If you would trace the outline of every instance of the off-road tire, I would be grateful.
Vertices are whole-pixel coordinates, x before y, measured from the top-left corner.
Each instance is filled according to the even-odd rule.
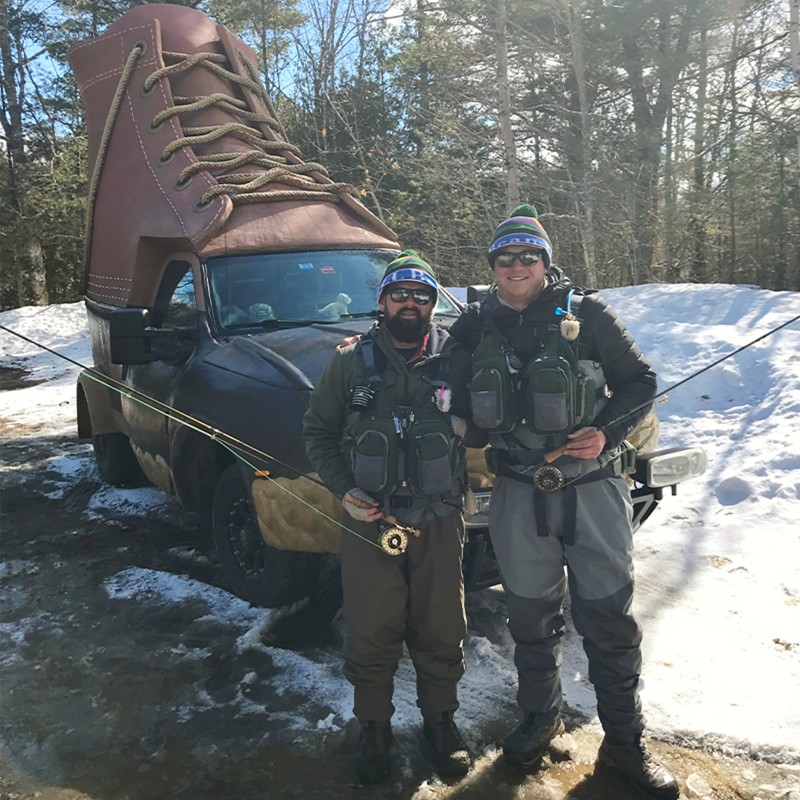
[[[114,433],[94,435],[92,439],[95,457],[101,479],[112,486],[126,488],[146,486],[149,482],[141,468],[132,450],[129,437],[122,433]]]
[[[223,471],[218,480],[214,494],[212,512],[212,533],[220,565],[233,592],[253,604],[268,607],[283,606],[312,595],[315,590],[322,560],[320,554],[281,550],[266,545],[260,533],[249,493],[239,464],[231,464]]]

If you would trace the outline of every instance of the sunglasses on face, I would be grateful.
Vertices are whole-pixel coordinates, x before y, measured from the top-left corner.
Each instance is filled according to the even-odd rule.
[[[521,265],[527,267],[535,264],[541,259],[541,252],[536,252],[526,251],[520,253],[504,252],[497,255],[494,260],[494,265],[502,267],[512,267],[518,259]]]
[[[398,303],[405,303],[410,297],[417,305],[426,305],[432,301],[432,292],[427,289],[416,289],[398,288],[390,291],[389,294],[393,302]]]

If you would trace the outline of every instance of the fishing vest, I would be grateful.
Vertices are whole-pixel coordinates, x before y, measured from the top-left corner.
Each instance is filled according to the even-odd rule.
[[[578,335],[571,341],[564,336],[563,321],[545,325],[542,347],[524,366],[493,321],[489,321],[484,327],[480,341],[473,354],[470,396],[474,424],[481,429],[495,433],[508,433],[523,424],[529,431],[557,443],[564,439],[568,433],[591,422],[605,400],[605,377],[598,363],[578,357]],[[580,297],[569,299],[565,316],[580,323]]]
[[[374,495],[404,494],[419,497],[438,497],[442,495],[460,494],[460,439],[453,433],[449,412],[449,357],[439,357],[437,377],[433,379],[423,378],[429,385],[410,392],[411,397],[399,397],[396,387],[387,385],[375,364],[373,340],[369,339],[358,341],[356,348],[363,358],[365,369],[365,382],[353,387],[350,406],[352,410],[348,418],[343,445],[346,459],[358,487]],[[421,378],[409,376],[412,383]]]

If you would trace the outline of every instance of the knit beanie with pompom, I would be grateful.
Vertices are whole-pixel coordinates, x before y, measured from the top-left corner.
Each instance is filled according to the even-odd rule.
[[[493,268],[494,257],[505,247],[516,245],[529,245],[544,250],[545,267],[549,268],[552,260],[552,246],[549,236],[539,221],[537,209],[531,204],[524,204],[517,207],[512,211],[511,216],[500,223],[495,230],[487,255],[490,264]]]
[[[388,264],[377,290],[377,298],[380,302],[381,295],[394,283],[402,281],[409,281],[418,283],[433,289],[437,299],[439,292],[439,285],[433,273],[432,267],[414,250],[405,250]]]

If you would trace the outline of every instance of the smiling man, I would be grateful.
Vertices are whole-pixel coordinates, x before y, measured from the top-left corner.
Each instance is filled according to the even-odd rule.
[[[612,308],[596,294],[575,289],[564,273],[552,264],[552,244],[533,206],[523,205],[497,227],[487,254],[496,281],[483,301],[469,306],[451,329],[451,335],[473,352],[470,391],[473,423],[489,433],[488,461],[497,476],[491,497],[489,529],[504,585],[519,681],[517,698],[524,719],[502,744],[506,763],[524,769],[536,769],[551,740],[565,730],[561,717],[560,645],[565,628],[563,605],[569,586],[573,623],[583,639],[604,736],[598,761],[619,771],[645,793],[660,800],[675,800],[680,793],[674,777],[648,753],[642,740],[644,722],[638,690],[641,664],[641,631],[632,614],[633,582],[631,499],[625,478],[627,449],[623,440],[646,414],[656,390],[655,373]],[[560,449],[561,455],[551,462],[551,454]]]

